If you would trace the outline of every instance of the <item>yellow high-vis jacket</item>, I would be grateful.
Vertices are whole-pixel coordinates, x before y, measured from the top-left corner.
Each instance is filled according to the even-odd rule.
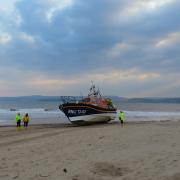
[[[23,122],[29,122],[29,116],[24,116],[23,118]]]

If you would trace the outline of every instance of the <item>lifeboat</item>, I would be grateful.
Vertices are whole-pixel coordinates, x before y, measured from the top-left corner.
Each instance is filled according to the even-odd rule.
[[[116,109],[113,104],[111,99],[105,98],[103,98],[99,89],[97,91],[95,86],[92,82],[92,86],[90,88],[88,96],[77,101],[72,102],[69,100],[63,100],[63,103],[59,105],[59,109],[65,114],[72,124],[83,125],[98,123],[105,123],[115,119],[116,117]]]

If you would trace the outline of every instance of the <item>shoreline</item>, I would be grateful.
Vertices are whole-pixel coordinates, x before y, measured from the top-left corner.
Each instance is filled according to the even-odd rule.
[[[57,122],[53,123],[55,122],[49,123],[50,122],[46,123],[33,123],[28,125],[28,127],[45,126],[55,126],[59,127],[63,126],[62,127],[66,126],[79,127],[77,126],[82,127],[80,126],[84,127],[89,126],[104,125],[119,124],[119,120],[115,120],[110,122],[104,123],[97,123],[96,125],[96,123],[89,125],[76,125],[70,122],[71,121],[63,122]],[[152,120],[136,121],[125,121],[124,125],[125,124],[143,124],[154,123],[173,122],[171,123],[176,122],[180,122],[180,118],[179,120],[175,119],[177,120]],[[15,122],[14,124],[0,124],[0,128],[5,127],[16,127],[16,126]],[[23,124],[21,124],[21,127],[23,127]]]
[[[43,179],[64,180],[107,180],[111,179],[134,180],[170,180],[168,179],[176,180],[180,178],[179,168],[180,166],[180,143],[179,139],[180,135],[180,121],[174,121],[158,122],[150,121],[152,122],[129,123],[125,123],[124,126],[117,122],[87,126],[73,126],[69,124],[64,125],[60,124],[42,124],[29,126],[27,130],[16,130],[15,126],[0,127],[0,146],[1,150],[0,157],[1,162],[0,169],[0,180],[18,179],[19,180],[39,180]]]

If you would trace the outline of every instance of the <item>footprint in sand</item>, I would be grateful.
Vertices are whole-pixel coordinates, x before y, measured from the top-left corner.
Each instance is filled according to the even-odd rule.
[[[72,180],[96,180],[96,179],[90,176],[86,175],[77,175],[73,177]],[[100,180],[102,179],[97,179]]]
[[[97,162],[99,163],[95,163],[93,171],[94,174],[97,174],[102,176],[106,176],[117,177],[122,176],[128,173],[130,171],[127,168],[118,166],[117,164],[117,166],[110,163],[104,162]]]

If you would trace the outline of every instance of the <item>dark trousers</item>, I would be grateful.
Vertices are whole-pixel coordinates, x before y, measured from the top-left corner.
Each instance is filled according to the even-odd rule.
[[[21,125],[21,121],[19,121],[21,120],[17,121],[17,127],[20,127]]]
[[[28,122],[24,122],[24,127],[27,127],[28,126]]]
[[[124,122],[124,120],[120,118],[119,119],[122,125]]]

